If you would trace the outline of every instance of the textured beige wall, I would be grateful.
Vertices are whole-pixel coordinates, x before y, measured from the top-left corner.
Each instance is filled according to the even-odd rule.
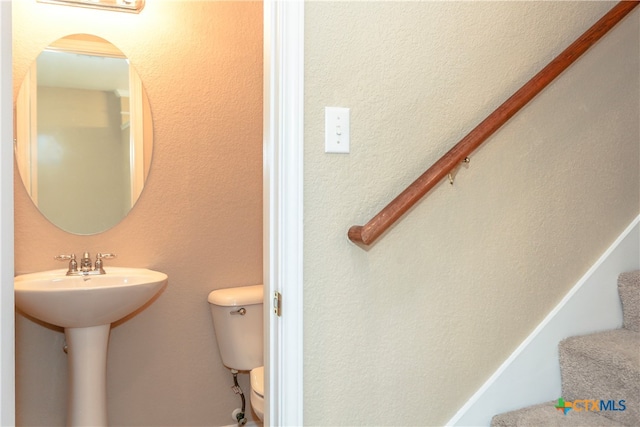
[[[110,265],[147,267],[168,273],[168,288],[154,303],[136,317],[112,329],[108,365],[109,414],[112,425],[222,425],[231,423],[231,412],[241,401],[230,389],[232,378],[219,359],[206,296],[212,289],[260,283],[262,279],[262,8],[261,2],[148,1],[141,15],[106,12],[41,4],[28,0],[13,1],[14,27],[14,75],[16,92],[26,71],[41,49],[60,37],[71,33],[92,33],[113,42],[130,58],[148,92],[154,123],[154,157],[147,185],[137,204],[126,219],[111,230],[95,236],[75,236],[57,229],[36,211],[16,175],[15,198],[15,237],[16,273],[64,267],[52,260],[58,253],[109,251],[119,255]],[[63,333],[42,327],[17,314],[17,416],[19,425],[65,425],[67,358],[62,351]],[[249,391],[246,375],[241,384]]]
[[[614,5],[609,2],[307,2],[305,10],[305,380],[305,422],[309,425],[443,425],[545,316],[639,212],[639,14],[638,10],[520,113],[471,157],[470,166],[459,171],[454,187],[444,181],[366,252],[346,240],[350,225],[363,224],[526,81]],[[323,154],[324,106],[351,107],[351,153],[347,155]]]

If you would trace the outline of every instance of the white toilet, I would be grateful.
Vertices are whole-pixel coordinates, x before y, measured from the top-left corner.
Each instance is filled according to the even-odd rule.
[[[264,379],[263,356],[263,285],[253,285],[240,287],[221,289],[213,291],[208,296],[217,341],[223,364],[233,371],[250,371],[251,392],[250,397],[251,407],[262,422],[264,414]]]

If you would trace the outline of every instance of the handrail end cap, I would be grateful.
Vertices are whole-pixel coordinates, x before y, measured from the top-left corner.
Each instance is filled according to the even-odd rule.
[[[357,244],[364,244],[363,240],[362,239],[362,232],[363,226],[355,225],[351,227],[350,227],[348,231],[348,238],[353,242]]]

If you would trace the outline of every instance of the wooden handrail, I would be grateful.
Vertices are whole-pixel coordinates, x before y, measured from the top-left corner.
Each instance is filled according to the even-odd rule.
[[[352,226],[348,232],[349,240],[361,245],[370,245],[439,182],[456,168],[477,148],[549,84],[638,5],[640,1],[621,1],[615,6],[596,23],[494,111],[468,134],[368,222],[363,226]]]

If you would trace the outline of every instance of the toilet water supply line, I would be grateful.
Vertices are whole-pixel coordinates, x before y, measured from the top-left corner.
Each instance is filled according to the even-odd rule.
[[[238,371],[233,369],[231,371],[233,376],[234,382],[234,386],[231,387],[235,393],[240,395],[242,404],[241,407],[241,411],[235,414],[239,426],[240,425],[245,425],[247,421],[245,417],[245,398],[242,390],[238,382]]]

